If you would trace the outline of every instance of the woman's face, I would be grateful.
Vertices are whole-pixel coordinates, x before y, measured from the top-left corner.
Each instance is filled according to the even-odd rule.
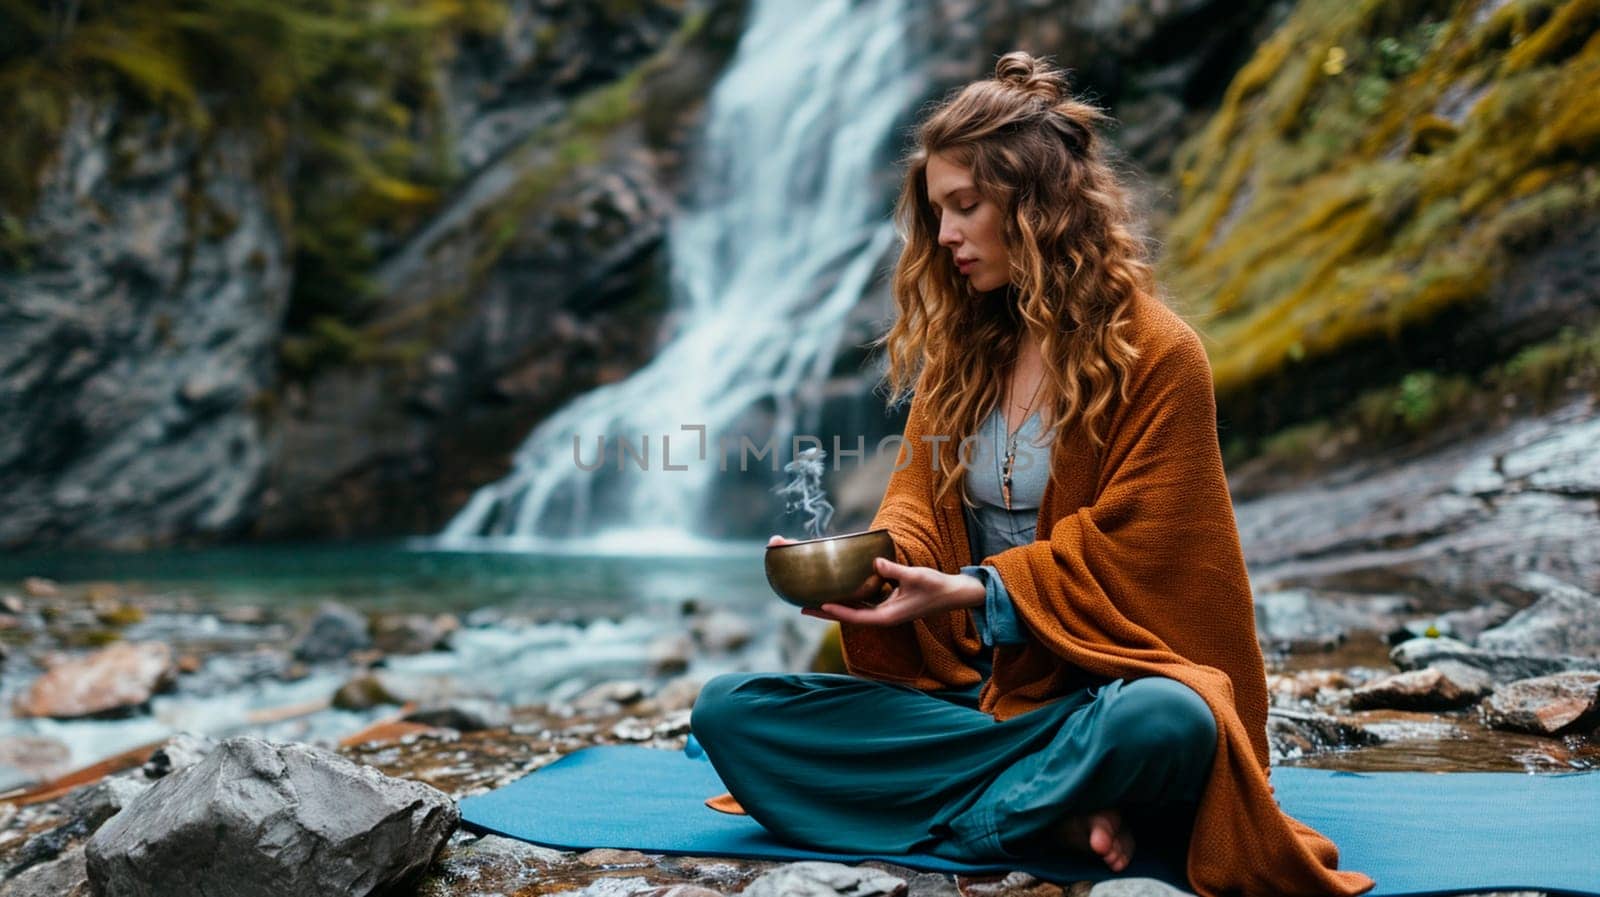
[[[929,155],[925,171],[929,201],[939,221],[938,243],[950,250],[961,274],[967,277],[975,291],[983,292],[999,288],[1009,282],[1008,254],[1002,238],[1000,209],[977,191],[967,168],[938,153]]]

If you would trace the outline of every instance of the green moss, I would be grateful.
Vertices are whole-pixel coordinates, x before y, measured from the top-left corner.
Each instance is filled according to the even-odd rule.
[[[205,145],[223,131],[242,131],[263,154],[258,169],[279,225],[294,236],[296,280],[286,321],[288,332],[336,352],[340,342],[312,330],[312,322],[325,317],[356,323],[372,305],[366,275],[375,260],[375,246],[416,226],[436,205],[452,178],[437,77],[465,33],[491,33],[503,23],[507,7],[495,0],[83,0],[70,20],[58,5],[51,16],[24,0],[0,0],[0,14],[9,24],[0,40],[0,83],[10,112],[0,140],[0,253],[25,264],[30,248],[20,229],[37,200],[38,180],[58,145],[72,103],[103,104],[113,97],[122,108],[119,124],[153,119],[146,112],[156,112],[176,125],[182,139]],[[235,225],[237,213],[209,201],[203,184],[191,184],[189,211],[192,244],[224,237]],[[278,182],[279,162],[292,151],[296,161],[291,183]],[[114,138],[112,175],[127,171],[129,161]],[[126,142],[143,148],[147,137]]]
[[[1443,311],[1487,299],[1497,274],[1515,255],[1565,221],[1600,210],[1600,180],[1593,165],[1600,152],[1600,119],[1590,98],[1600,93],[1600,0],[1514,0],[1480,23],[1473,8],[1443,2],[1303,0],[1236,77],[1211,123],[1179,150],[1181,201],[1166,239],[1160,276],[1207,324],[1219,395],[1243,395],[1291,365],[1315,364],[1349,345],[1433,320]]]
[[[1567,396],[1586,390],[1600,395],[1600,324],[1586,327],[1565,326],[1555,337],[1525,348],[1475,377],[1424,370],[1410,371],[1393,383],[1363,392],[1343,410],[1330,416],[1292,426],[1260,439],[1233,436],[1223,457],[1230,468],[1259,455],[1280,468],[1297,469],[1328,461],[1354,445],[1370,451],[1426,437],[1455,422],[1487,417],[1515,409],[1536,413]]]

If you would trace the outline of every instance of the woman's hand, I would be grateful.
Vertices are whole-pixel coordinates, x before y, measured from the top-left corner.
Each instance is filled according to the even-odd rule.
[[[885,626],[899,624],[938,612],[979,606],[984,602],[985,588],[977,578],[961,574],[947,574],[933,568],[902,565],[883,558],[876,558],[875,567],[880,577],[895,581],[896,585],[888,597],[878,604],[853,606],[839,603],[824,604],[820,609],[801,608],[802,614],[832,621]]]

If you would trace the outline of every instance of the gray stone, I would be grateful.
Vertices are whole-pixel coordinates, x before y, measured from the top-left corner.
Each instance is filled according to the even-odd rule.
[[[99,897],[164,897],[175,894],[216,893],[239,897],[276,897],[280,895],[362,897],[411,879],[425,869],[459,821],[459,810],[448,796],[421,782],[392,778],[322,749],[300,744],[277,744],[248,736],[225,739],[198,764],[160,779],[91,837],[86,851],[89,877]]]
[[[323,605],[295,644],[293,654],[298,659],[309,662],[339,660],[353,651],[369,647],[371,641],[365,616],[343,605],[329,603]]]
[[[1565,581],[1541,572],[1529,572],[1519,577],[1513,585],[1539,597],[1533,604],[1522,609],[1499,626],[1481,633],[1476,646],[1486,650],[1510,653],[1569,656],[1600,659],[1600,597]]]
[[[69,797],[69,807],[73,819],[83,825],[85,831],[92,832],[135,800],[141,794],[150,787],[149,783],[138,778],[123,776],[111,776],[74,790]]]
[[[459,698],[446,703],[423,707],[405,717],[408,721],[454,729],[464,732],[477,731],[509,725],[509,714],[505,706],[489,700]]]
[[[840,894],[849,897],[897,897],[906,893],[908,885],[904,879],[875,868],[822,861],[802,861],[788,864],[763,874],[748,885],[742,893],[743,897],[835,897]]]
[[[726,653],[735,651],[749,643],[754,636],[754,630],[750,622],[740,615],[726,609],[718,608],[695,617],[690,623],[690,633],[701,648],[712,653]]]
[[[90,893],[87,877],[84,849],[81,845],[63,853],[55,859],[32,866],[18,873],[0,886],[0,894],[4,897],[87,897]]]
[[[1175,888],[1157,879],[1149,878],[1119,878],[1097,882],[1089,891],[1089,897],[1195,897],[1191,892]]]
[[[1456,661],[1486,672],[1497,684],[1570,670],[1600,669],[1600,661],[1591,658],[1571,657],[1544,657],[1482,650],[1453,639],[1442,637],[1409,639],[1390,650],[1390,660],[1403,671],[1435,665],[1442,660]]]

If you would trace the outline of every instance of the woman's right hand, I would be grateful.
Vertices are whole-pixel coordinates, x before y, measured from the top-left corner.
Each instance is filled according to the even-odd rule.
[[[772,547],[776,545],[781,545],[794,544],[800,540],[789,539],[775,534],[768,539],[767,547]]]

